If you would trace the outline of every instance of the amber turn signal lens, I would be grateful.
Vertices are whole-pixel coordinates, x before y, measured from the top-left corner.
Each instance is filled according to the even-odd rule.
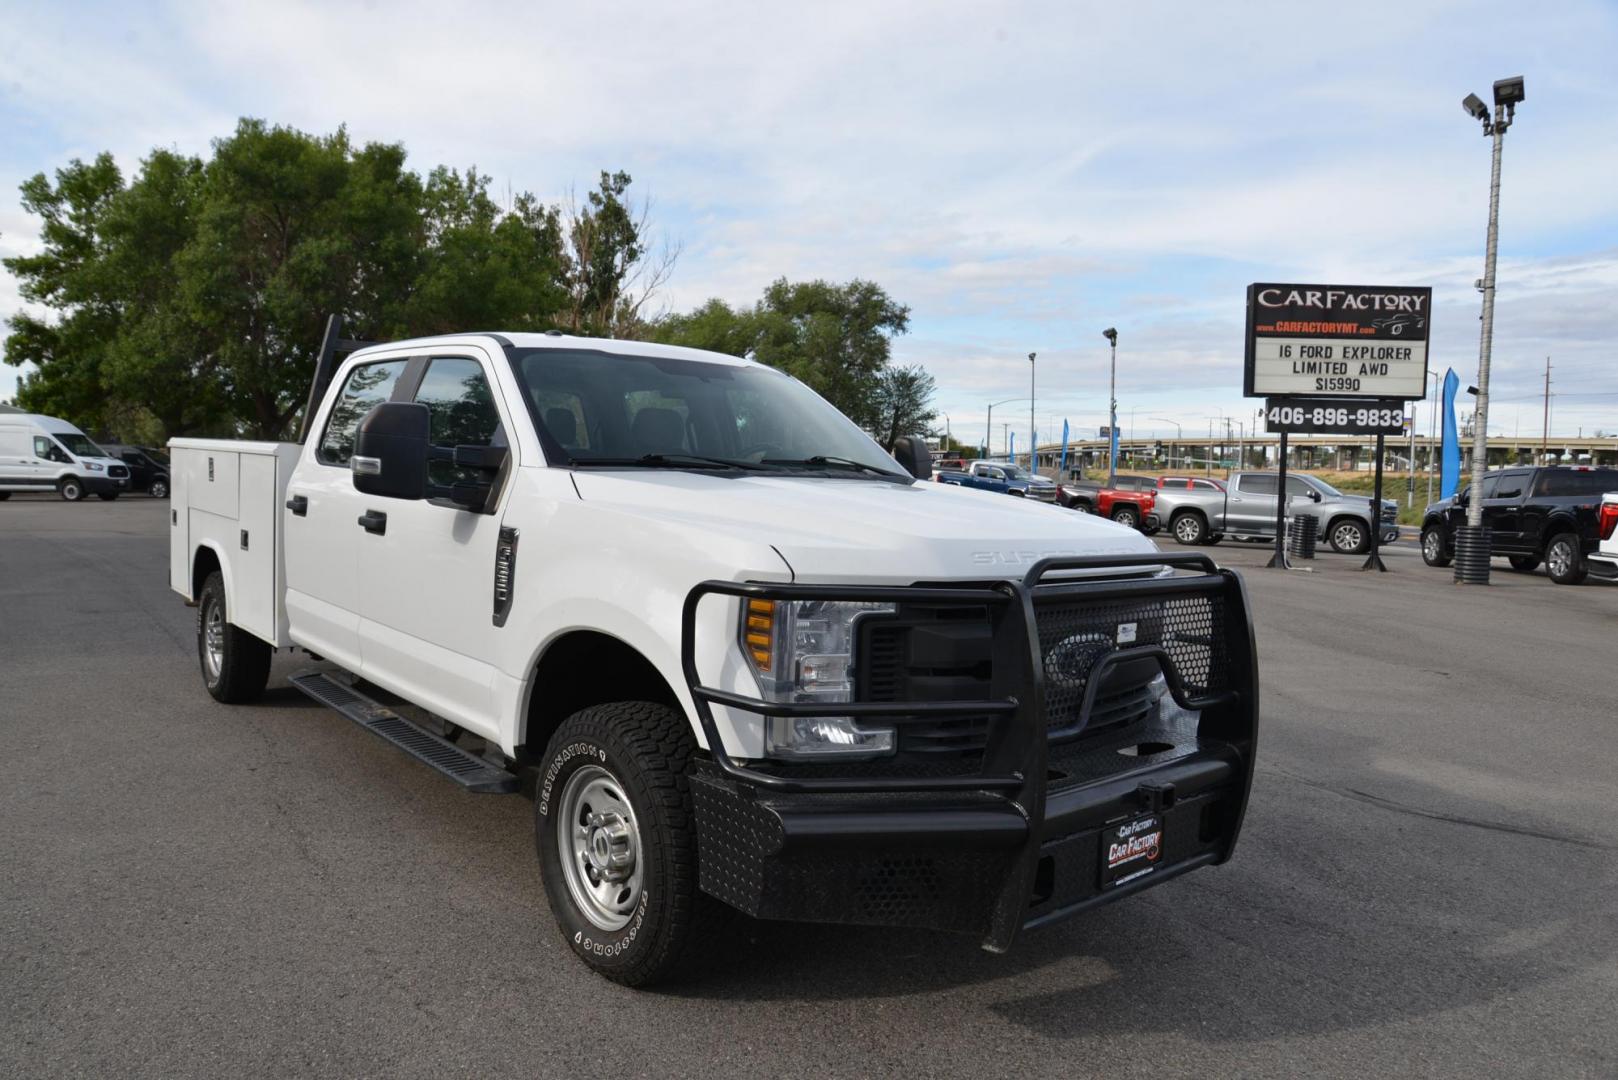
[[[745,611],[745,625],[744,638],[747,650],[759,670],[767,672],[772,669],[773,651],[773,636],[775,613],[775,602],[750,598]]]

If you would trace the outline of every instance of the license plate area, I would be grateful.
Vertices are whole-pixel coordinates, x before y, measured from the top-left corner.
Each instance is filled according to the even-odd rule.
[[[1102,830],[1100,850],[1100,881],[1103,889],[1123,884],[1150,873],[1162,864],[1166,848],[1164,820],[1162,814],[1147,814]]]

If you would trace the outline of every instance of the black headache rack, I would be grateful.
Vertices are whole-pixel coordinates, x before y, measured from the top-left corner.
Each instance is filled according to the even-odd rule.
[[[1135,556],[1061,557],[1038,561],[1023,578],[983,585],[855,586],[703,582],[689,592],[683,610],[681,666],[712,756],[693,777],[703,889],[755,917],[924,927],[978,934],[988,949],[1004,951],[1022,928],[1048,922],[1230,857],[1246,807],[1257,735],[1257,667],[1244,587],[1238,576],[1196,552]],[[696,614],[702,599],[712,595],[776,601],[835,600],[893,604],[900,613],[977,611],[989,624],[974,682],[948,681],[955,695],[942,700],[856,701],[830,704],[770,702],[701,685],[696,663]],[[834,766],[743,763],[727,754],[712,706],[723,705],[767,717],[851,717],[893,724],[900,750],[893,758]],[[1146,665],[1161,673],[1176,714],[1127,717],[1112,728],[1089,727],[1103,713],[1118,676]],[[1102,865],[1106,831],[1157,814],[1164,848],[1150,872],[1111,879]],[[907,731],[935,732],[951,724],[981,734],[951,743],[965,748],[947,755],[904,753]],[[1161,577],[1047,580],[1068,571],[1140,571],[1163,566],[1190,572]],[[966,684],[977,690],[969,700],[957,693]]]

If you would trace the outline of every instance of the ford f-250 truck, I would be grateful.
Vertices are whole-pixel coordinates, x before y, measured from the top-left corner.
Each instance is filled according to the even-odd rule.
[[[535,334],[452,336],[359,348],[338,364],[329,330],[302,444],[175,439],[170,583],[197,607],[202,682],[219,702],[246,702],[263,691],[275,650],[306,650],[310,666],[289,676],[296,687],[474,792],[533,791],[538,856],[551,911],[574,952],[603,976],[634,986],[674,976],[717,950],[726,905],[760,918],[920,927],[967,933],[1000,952],[1021,932],[1232,857],[1254,770],[1258,709],[1257,667],[1243,583],[1199,553],[1166,554],[1118,524],[914,479],[929,466],[920,439],[901,440],[897,460],[790,375],[743,359],[649,344]]]
[[[1192,487],[1166,487],[1159,490],[1149,523],[1165,525],[1180,544],[1202,544],[1226,534],[1241,538],[1275,537],[1278,473],[1236,472],[1229,477],[1223,490]],[[1319,478],[1303,473],[1287,473],[1288,516],[1307,515],[1317,518],[1320,534],[1339,553],[1358,554],[1369,550],[1373,525],[1372,498],[1342,493]],[[1383,544],[1398,539],[1397,502],[1384,498],[1377,523]]]

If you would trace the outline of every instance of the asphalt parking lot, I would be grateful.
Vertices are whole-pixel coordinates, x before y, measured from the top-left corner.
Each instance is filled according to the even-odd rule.
[[[207,697],[196,673],[192,611],[166,588],[166,504],[141,497],[73,505],[21,496],[0,504],[0,1015],[0,1075],[20,1076],[834,1075],[1506,1075],[1611,1076],[1618,1071],[1618,779],[1612,670],[1618,631],[1618,586],[1559,587],[1496,562],[1490,589],[1457,588],[1404,541],[1388,551],[1389,574],[1362,574],[1358,559],[1322,553],[1310,573],[1261,571],[1267,549],[1226,543],[1209,551],[1248,573],[1264,679],[1259,769],[1244,837],[1234,861],[1021,939],[1010,956],[989,956],[964,937],[742,922],[718,971],[699,984],[654,993],[619,989],[587,973],[558,938],[539,884],[526,799],[470,796],[280,683],[298,661],[280,659],[263,703],[230,710]]]

